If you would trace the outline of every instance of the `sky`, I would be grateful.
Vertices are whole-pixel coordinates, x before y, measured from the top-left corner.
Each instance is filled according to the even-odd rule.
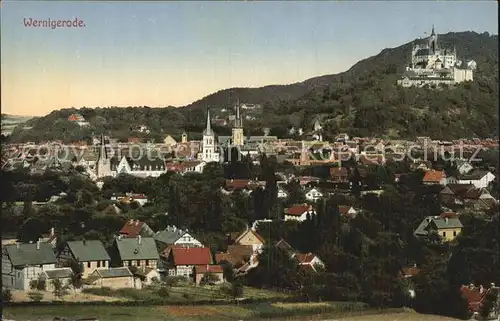
[[[205,1],[153,2],[15,1],[3,0],[1,11],[1,99],[2,113],[37,116],[45,115],[56,109],[75,107],[136,106],[160,107],[169,105],[183,106],[219,90],[234,87],[256,87],[274,84],[287,84],[302,81],[312,77],[343,72],[360,60],[379,53],[384,48],[396,47],[423,35],[435,25],[437,33],[468,30],[498,34],[497,2],[493,1],[384,1],[347,1],[343,2],[317,1],[300,2],[292,1],[254,1],[211,2]],[[30,20],[81,20],[84,27],[38,28],[25,26]]]

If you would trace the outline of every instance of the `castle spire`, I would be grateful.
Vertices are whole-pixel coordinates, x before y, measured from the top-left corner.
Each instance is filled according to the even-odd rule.
[[[242,127],[242,120],[241,118],[240,103],[238,98],[236,103],[235,110],[235,122],[234,126],[235,128],[239,128]]]

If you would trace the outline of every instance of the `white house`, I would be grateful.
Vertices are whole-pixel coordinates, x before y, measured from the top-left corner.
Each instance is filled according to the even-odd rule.
[[[49,243],[35,242],[37,243],[21,244],[13,244],[5,245],[2,250],[2,286],[18,290],[22,290],[26,291],[30,290],[30,281],[38,279],[40,275],[44,275],[44,270],[52,270],[56,269],[56,264],[57,260],[52,247]]]
[[[307,219],[307,215],[315,215],[315,211],[313,209],[311,205],[306,204],[302,204],[300,205],[296,205],[291,207],[284,210],[284,220],[287,221],[292,220],[299,221],[303,221]]]
[[[495,175],[488,171],[480,170],[476,170],[472,172],[464,175],[460,176],[457,181],[458,184],[472,184],[477,188],[486,188],[491,182],[495,180]]]
[[[467,174],[468,173],[475,168],[466,160],[465,160],[460,159],[456,161],[457,169],[461,175]]]
[[[164,248],[171,245],[187,247],[205,247],[202,243],[190,234],[185,230],[180,229],[174,226],[168,226],[163,230],[157,232],[154,236],[155,241],[159,248]]]
[[[202,173],[207,163],[203,161],[184,161],[180,162],[172,162],[166,163],[166,170],[168,171],[172,171],[178,173],[182,175],[186,173],[194,172],[198,173]]]
[[[355,217],[358,213],[352,206],[346,205],[340,205],[338,206],[340,215],[351,217]]]
[[[318,188],[314,187],[310,189],[305,193],[305,196],[308,201],[314,202],[319,200],[323,197],[323,193],[320,192]]]
[[[278,192],[277,197],[280,199],[284,199],[288,198],[289,194],[288,193],[284,188],[280,187],[278,187]]]

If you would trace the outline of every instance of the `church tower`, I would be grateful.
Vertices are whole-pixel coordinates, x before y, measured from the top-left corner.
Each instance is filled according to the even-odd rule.
[[[111,176],[111,166],[109,157],[107,153],[104,134],[102,134],[101,137],[101,143],[97,162],[96,171],[97,177],[100,178],[104,177]]]
[[[438,38],[436,34],[435,33],[434,25],[433,25],[430,37],[429,38],[429,46],[430,52],[431,54],[435,54],[438,49]]]
[[[234,126],[232,129],[232,145],[235,146],[243,146],[244,144],[243,126],[242,121],[239,101],[238,101],[235,107],[235,113],[236,113],[235,117]]]
[[[215,162],[219,161],[219,155],[216,151],[215,138],[215,134],[211,128],[211,122],[210,113],[208,109],[207,114],[207,118],[206,127],[204,131],[203,130],[203,135],[201,147],[201,155],[200,159],[205,162]]]

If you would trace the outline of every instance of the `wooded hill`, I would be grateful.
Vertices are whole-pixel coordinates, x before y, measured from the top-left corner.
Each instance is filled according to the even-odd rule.
[[[184,107],[150,108],[146,107],[126,108],[72,108],[55,111],[44,117],[31,120],[26,124],[34,128],[27,130],[15,129],[12,135],[12,141],[34,141],[54,139],[72,140],[87,139],[94,133],[106,132],[118,138],[142,136],[131,132],[131,124],[147,125],[152,132],[146,136],[156,141],[168,134],[178,135],[186,129],[194,139],[200,134],[205,122],[206,109],[210,107],[213,115],[219,116],[221,109],[232,107],[236,101],[259,104],[263,107],[256,120],[245,122],[246,134],[261,134],[263,126],[271,128],[271,135],[287,136],[288,128],[301,127],[306,130],[311,128],[316,118],[320,118],[325,128],[325,138],[340,132],[363,136],[375,135],[390,138],[409,138],[423,135],[448,139],[463,137],[491,137],[497,135],[498,112],[498,36],[471,32],[460,32],[439,35],[439,43],[447,48],[455,46],[460,60],[474,59],[478,66],[472,83],[463,83],[450,88],[399,88],[396,84],[408,62],[413,42],[423,41],[418,39],[395,48],[384,49],[379,54],[360,61],[346,72],[312,78],[300,83],[288,85],[275,85],[258,88],[232,88],[219,91]],[[77,111],[90,122],[91,126],[83,129],[67,120],[67,116]],[[230,128],[215,126],[216,133],[223,135],[230,133]]]

